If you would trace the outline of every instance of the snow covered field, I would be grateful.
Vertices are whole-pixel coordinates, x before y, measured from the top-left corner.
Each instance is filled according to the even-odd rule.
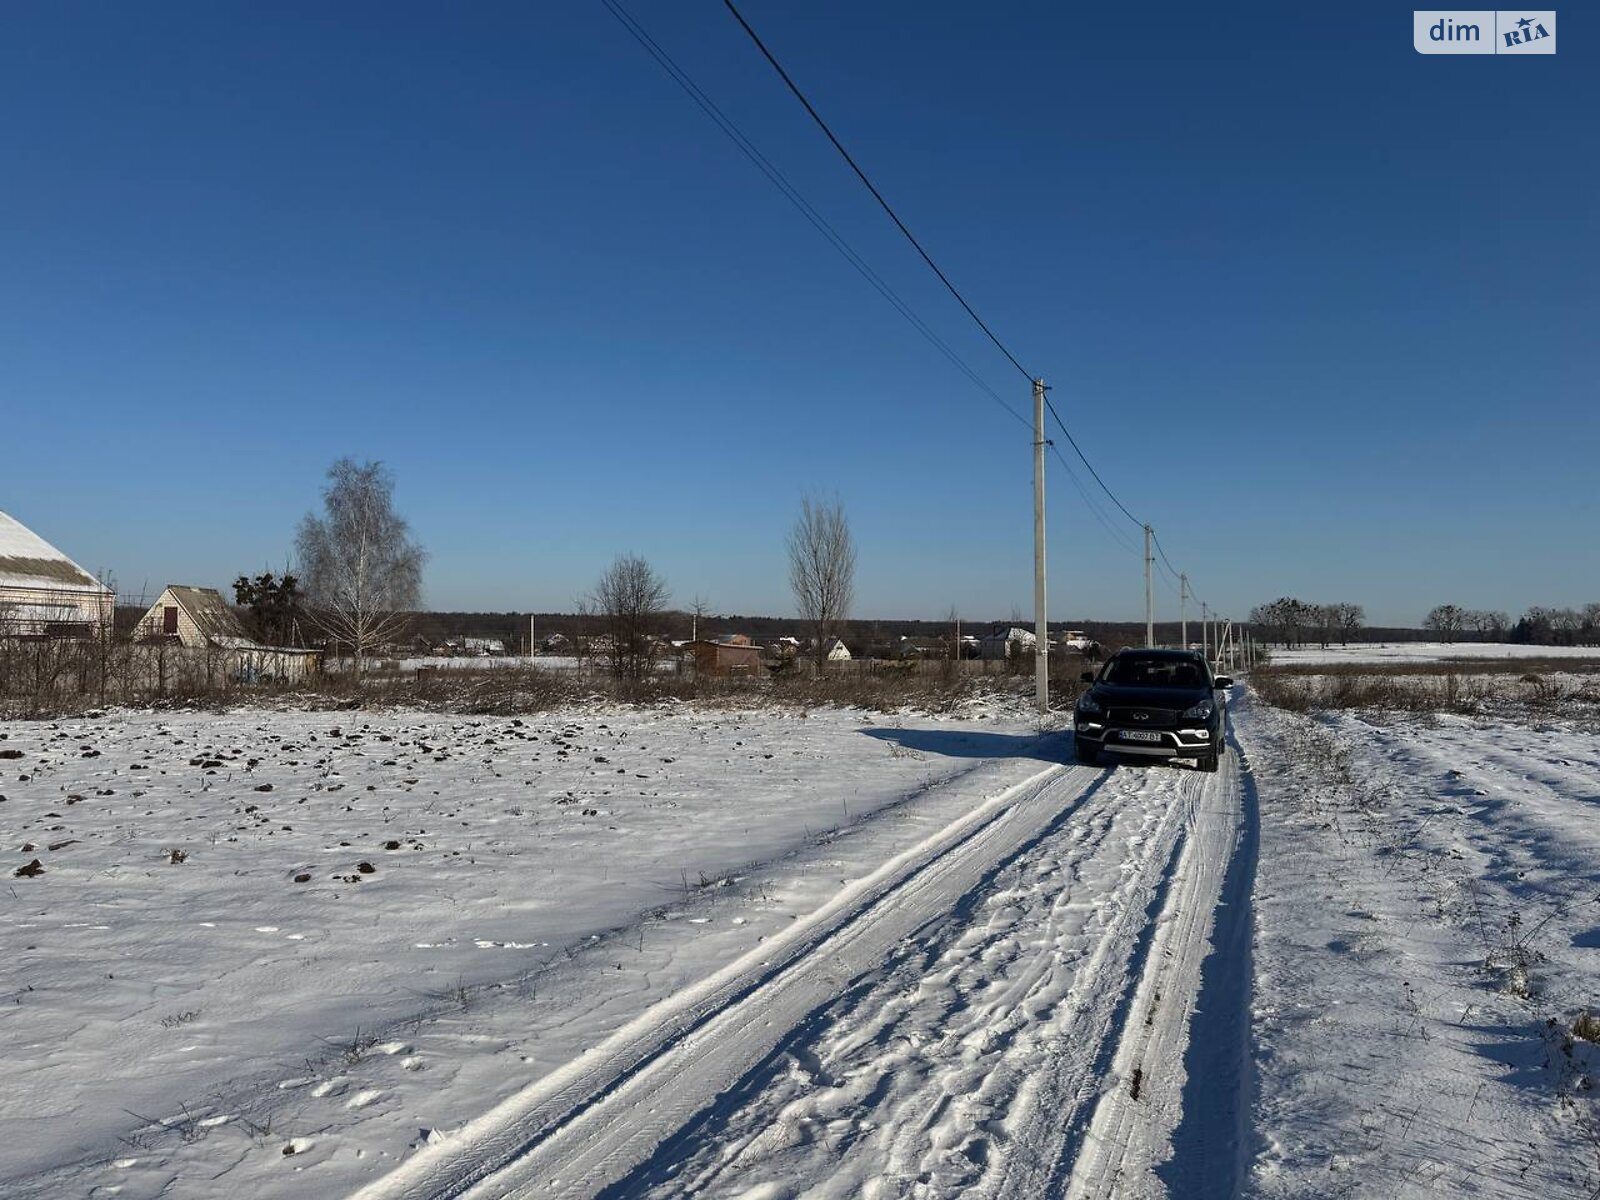
[[[1300,647],[1291,649],[1270,648],[1271,660],[1274,665],[1387,664],[1399,665],[1435,662],[1532,658],[1536,659],[1553,658],[1600,659],[1600,646],[1533,646],[1492,643],[1407,642]]]
[[[1245,702],[1237,726],[1262,814],[1256,941],[1257,1155],[1253,1193],[1262,1197],[1479,1195],[1503,1197],[1592,1196],[1600,1185],[1600,1118],[1592,1091],[1600,1047],[1571,1033],[1575,1020],[1600,1008],[1600,840],[1593,817],[1600,800],[1600,752],[1591,725],[1561,718],[1519,722],[1438,715],[1377,720],[1359,710],[1311,719]]]
[[[0,1031],[11,1084],[0,1100],[0,1192],[9,1197],[431,1196],[984,1197],[1587,1195],[1600,1183],[1592,1044],[1567,1032],[1600,994],[1600,751],[1576,720],[1291,715],[1237,690],[1233,747],[1216,775],[1143,762],[1100,770],[1071,763],[1070,739],[994,704],[955,719],[858,713],[590,707],[520,719],[393,712],[113,713],[97,719],[0,725],[0,824],[11,847]]]
[[[823,901],[842,879],[873,870],[926,820],[946,820],[983,795],[1041,770],[1044,748],[1027,722],[927,720],[901,731],[859,712],[713,714],[667,706],[657,711],[587,710],[554,720],[362,713],[112,714],[98,720],[0,724],[0,820],[16,871],[37,860],[42,873],[8,877],[0,1039],[14,1082],[0,1098],[0,1192],[45,1197],[111,1184],[127,1195],[306,1195],[306,1170],[332,1195],[567,1059],[645,1005],[698,978]]]

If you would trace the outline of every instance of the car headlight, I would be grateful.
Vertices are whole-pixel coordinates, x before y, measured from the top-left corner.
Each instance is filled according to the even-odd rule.
[[[1209,717],[1214,710],[1214,701],[1207,699],[1186,710],[1181,714],[1184,719],[1204,719]]]
[[[1099,714],[1104,712],[1103,707],[1087,693],[1080,697],[1077,703],[1077,710],[1082,713]]]

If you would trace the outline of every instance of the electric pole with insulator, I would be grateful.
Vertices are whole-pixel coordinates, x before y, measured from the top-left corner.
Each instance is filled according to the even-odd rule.
[[[1152,544],[1153,532],[1152,527],[1147,524],[1143,526],[1144,532],[1144,551],[1146,618],[1146,648],[1154,647],[1153,597],[1152,582]]]
[[[1188,586],[1186,574],[1180,573],[1180,615],[1181,637],[1181,648],[1185,650],[1189,648],[1187,633],[1187,625],[1186,604],[1188,597]]]
[[[1045,478],[1044,480],[1046,442],[1044,421],[1046,385],[1041,378],[1033,380],[1035,430],[1034,453],[1034,524],[1035,580],[1034,596],[1036,649],[1036,704],[1041,713],[1048,712],[1048,675],[1049,651],[1046,604]]]

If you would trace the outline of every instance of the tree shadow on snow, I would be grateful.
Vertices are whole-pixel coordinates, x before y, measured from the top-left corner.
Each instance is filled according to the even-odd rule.
[[[1464,1029],[1480,1038],[1471,1045],[1478,1054],[1502,1067],[1501,1081],[1517,1087],[1547,1093],[1560,1074],[1563,1063],[1562,1040],[1563,1028],[1534,1023],[1521,1026],[1512,1026],[1467,1023]]]
[[[1032,734],[1006,734],[983,731],[873,727],[860,730],[864,735],[910,752],[958,758],[1033,758],[1044,762],[1059,763],[1069,761],[1072,751],[1071,736],[1060,733]]]

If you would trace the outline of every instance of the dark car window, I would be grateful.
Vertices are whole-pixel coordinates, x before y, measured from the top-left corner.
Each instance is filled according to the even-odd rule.
[[[1167,658],[1149,658],[1134,656],[1118,656],[1108,663],[1100,682],[1118,686],[1191,690],[1203,688],[1206,684],[1202,669],[1197,663]]]

